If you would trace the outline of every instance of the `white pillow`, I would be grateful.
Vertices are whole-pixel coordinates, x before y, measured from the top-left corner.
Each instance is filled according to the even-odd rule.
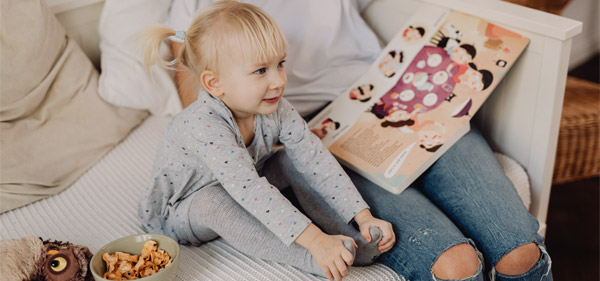
[[[522,199],[523,203],[528,210],[530,209],[531,201],[531,190],[528,176],[526,172],[522,166],[513,159],[503,154],[497,152],[493,152],[496,158],[503,169],[507,176],[513,184],[520,198]]]
[[[288,55],[286,64],[288,80],[285,96],[303,116],[313,112],[335,98],[357,80],[376,59],[381,49],[377,37],[359,14],[372,0],[326,0],[288,0],[284,1],[260,0],[246,0],[241,2],[253,4],[263,9],[277,21],[288,41]],[[174,0],[171,6],[166,24],[176,30],[186,30],[191,23],[196,12],[201,8],[218,0]]]
[[[174,74],[157,66],[152,68],[152,77],[147,74],[142,65],[142,52],[138,44],[139,32],[153,23],[162,23],[166,19],[171,1],[155,0],[106,0],[104,6],[99,25],[101,57],[101,74],[99,80],[99,94],[106,101],[114,105],[146,110],[158,115],[172,115],[181,111],[181,105],[173,78]],[[170,54],[165,43],[163,49],[163,54]]]

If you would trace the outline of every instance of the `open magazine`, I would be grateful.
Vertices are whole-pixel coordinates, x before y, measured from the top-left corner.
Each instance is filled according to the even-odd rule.
[[[514,63],[529,43],[529,39],[518,34],[474,16],[432,5],[426,4],[415,13],[408,22],[389,43],[364,75],[309,122],[309,127],[321,130],[326,134],[322,141],[341,163],[393,193],[399,193],[404,190],[470,129],[469,121]]]

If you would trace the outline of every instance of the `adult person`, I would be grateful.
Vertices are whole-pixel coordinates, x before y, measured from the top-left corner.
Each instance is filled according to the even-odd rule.
[[[475,126],[452,147],[410,187],[398,195],[391,194],[350,170],[346,170],[376,217],[388,221],[393,225],[397,242],[393,248],[379,257],[380,261],[408,280],[552,280],[551,261],[543,243],[543,239],[537,232],[539,227],[536,219],[528,213],[510,180],[506,176],[480,132]],[[376,38],[360,17],[360,11],[369,4],[369,0],[308,1],[303,0],[273,1],[254,0],[247,1],[262,8],[274,17],[289,40],[288,63],[288,89],[285,95],[306,119],[336,96],[331,93],[339,93],[362,75],[375,60],[381,50]],[[215,0],[175,0],[170,13],[182,11],[191,15],[198,9]],[[183,105],[195,99],[196,88],[185,84],[185,73],[177,77]],[[178,22],[171,22],[173,29],[185,29],[185,17],[177,15]],[[173,43],[173,50],[177,52],[177,43]],[[317,129],[314,134],[323,135]]]

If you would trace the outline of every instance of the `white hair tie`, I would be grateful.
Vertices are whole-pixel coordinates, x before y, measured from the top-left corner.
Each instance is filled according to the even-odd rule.
[[[186,31],[180,30],[178,31],[176,31],[175,37],[181,40],[185,40],[186,35],[185,32]]]

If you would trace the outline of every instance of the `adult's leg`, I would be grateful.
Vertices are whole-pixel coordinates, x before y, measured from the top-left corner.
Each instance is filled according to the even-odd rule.
[[[536,219],[527,210],[511,182],[506,176],[486,142],[477,129],[473,128],[441,157],[421,178],[423,192],[441,209],[447,214],[466,235],[474,240],[477,246],[483,253],[487,268],[493,269],[491,273],[498,280],[504,280],[510,276],[511,280],[551,280],[550,260],[544,249],[542,237],[537,234],[539,225]]]
[[[380,261],[408,280],[483,280],[482,265],[481,257],[470,239],[466,238],[447,216],[416,188],[410,187],[400,194],[393,194],[381,188],[347,168],[347,172],[367,203],[371,206],[371,212],[377,217],[388,221],[392,224],[396,237],[396,243],[392,249],[380,256]],[[446,259],[448,253],[455,254],[452,259],[448,261],[448,266],[434,273],[434,265],[437,261]]]
[[[189,212],[189,218],[193,233],[199,240],[204,242],[212,240],[219,236],[235,248],[250,256],[279,263],[288,264],[310,273],[325,276],[308,250],[294,243],[288,246],[283,243],[255,217],[244,209],[219,185],[205,187],[197,192],[193,197]]]

